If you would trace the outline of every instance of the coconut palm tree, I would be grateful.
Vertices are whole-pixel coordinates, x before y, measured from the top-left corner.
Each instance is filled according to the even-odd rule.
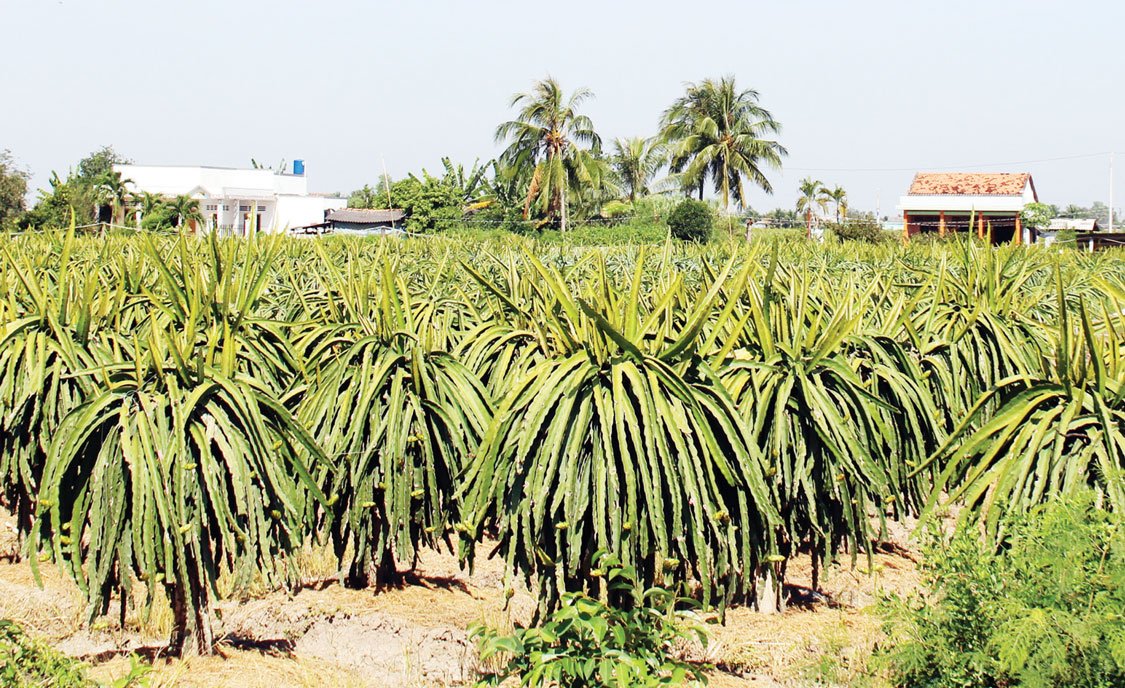
[[[187,195],[181,194],[172,199],[169,204],[177,215],[177,228],[182,228],[185,223],[189,224],[193,222],[202,222],[203,217],[199,209],[199,201]]]
[[[599,157],[601,141],[589,117],[578,113],[579,106],[594,95],[589,89],[579,88],[567,97],[555,79],[549,78],[536,82],[531,92],[514,94],[509,106],[519,108],[515,119],[499,124],[494,136],[498,143],[511,141],[500,157],[501,163],[513,168],[527,179],[527,188],[524,204],[524,219],[528,217],[533,207],[551,220],[558,218],[562,230],[566,232],[568,191],[581,191],[582,186],[599,186],[606,171],[606,165]]]
[[[800,196],[797,201],[797,211],[805,213],[807,222],[807,233],[811,238],[811,231],[814,209],[819,207],[822,212],[826,210],[830,197],[829,192],[822,182],[809,178],[802,179],[799,185]]]
[[[846,220],[847,203],[846,192],[842,187],[837,186],[830,191],[826,191],[827,196],[835,203],[835,211],[836,223],[839,224],[842,220]]]
[[[753,89],[738,90],[734,78],[728,76],[716,81],[707,79],[699,83],[687,83],[686,93],[674,102],[661,116],[661,139],[671,146],[670,169],[684,191],[697,191],[701,199],[706,181],[709,177],[728,214],[731,197],[743,208],[747,204],[743,182],[744,177],[768,193],[773,189],[763,170],[763,165],[778,169],[787,150],[777,142],[764,137],[779,133],[781,126],[768,111],[758,104],[759,94]]]
[[[635,203],[639,195],[646,195],[650,193],[649,184],[657,171],[667,163],[667,147],[657,139],[640,137],[616,138],[614,144],[615,151],[611,164],[618,176],[623,187],[628,190],[630,201]]]

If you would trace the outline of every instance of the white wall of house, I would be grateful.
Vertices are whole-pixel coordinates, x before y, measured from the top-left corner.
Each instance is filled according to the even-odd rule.
[[[339,209],[347,206],[347,199],[317,196],[279,195],[277,199],[277,215],[279,222],[275,231],[286,231],[291,228],[316,224],[325,222],[325,211]]]
[[[322,222],[326,211],[346,206],[346,199],[309,195],[305,175],[280,174],[268,169],[244,169],[201,166],[170,166],[118,165],[114,167],[128,183],[129,191],[154,193],[167,197],[187,195],[199,200],[200,212],[204,218],[203,229],[245,237],[252,231],[279,232],[289,228]]]

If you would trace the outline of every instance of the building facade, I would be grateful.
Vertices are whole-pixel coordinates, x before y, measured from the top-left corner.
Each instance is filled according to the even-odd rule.
[[[1027,204],[1037,202],[1037,195],[1031,175],[1027,173],[986,173],[972,174],[920,173],[915,175],[907,195],[901,197],[897,209],[903,213],[903,236],[905,241],[921,233],[935,233],[942,236],[955,232],[973,232],[995,244],[1008,243],[1028,243],[1033,239],[1021,224],[1021,214]]]
[[[284,232],[291,228],[324,222],[327,212],[347,206],[347,199],[309,193],[302,165],[300,174],[278,173],[270,169],[247,169],[198,166],[129,165],[113,166],[128,183],[129,190],[134,193],[148,192],[168,198],[185,195],[198,200],[203,221],[198,230],[219,232],[222,236],[247,236],[259,232]],[[135,218],[138,227],[141,220],[139,209]]]

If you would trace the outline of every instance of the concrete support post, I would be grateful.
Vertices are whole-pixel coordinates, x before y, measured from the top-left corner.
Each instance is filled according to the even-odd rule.
[[[910,237],[909,216],[908,211],[904,211],[903,214],[904,227],[903,230],[903,244],[907,243]]]
[[[1020,214],[1017,213],[1015,217],[1015,228],[1013,238],[1013,243],[1018,246],[1022,244],[1022,224]]]
[[[939,236],[943,238],[946,236],[946,215],[945,211],[941,211],[939,218]]]

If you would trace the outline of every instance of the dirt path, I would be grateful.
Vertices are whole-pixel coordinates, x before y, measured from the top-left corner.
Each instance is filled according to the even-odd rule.
[[[403,588],[383,591],[344,589],[328,576],[327,557],[309,556],[307,586],[294,593],[272,592],[218,604],[216,635],[223,637],[218,656],[180,661],[160,657],[170,619],[166,605],[157,605],[148,619],[131,610],[122,629],[115,610],[91,625],[84,624],[84,606],[76,587],[49,565],[43,565],[43,588],[34,585],[28,564],[0,561],[0,618],[12,618],[65,653],[88,660],[93,677],[103,680],[120,675],[128,668],[127,653],[138,650],[153,658],[152,686],[231,686],[237,688],[271,688],[345,686],[360,688],[452,686],[470,684],[478,661],[466,629],[478,622],[501,628],[529,621],[535,600],[521,588],[505,608],[500,562],[481,560],[472,575],[459,569],[454,555],[430,551],[422,558],[416,578]],[[822,588],[829,596],[781,615],[761,615],[747,609],[731,609],[724,624],[712,626],[709,646],[685,649],[688,655],[714,663],[727,670],[714,672],[710,685],[725,688],[800,685],[799,674],[827,653],[861,651],[878,637],[878,620],[862,610],[876,599],[878,590],[908,591],[918,583],[911,552],[894,549],[875,556],[872,576],[863,558],[854,570],[848,564],[826,570]],[[788,582],[801,587],[811,585],[808,559],[796,559],[789,565]],[[0,523],[0,530],[10,536],[8,523]],[[12,543],[0,541],[0,553]]]

